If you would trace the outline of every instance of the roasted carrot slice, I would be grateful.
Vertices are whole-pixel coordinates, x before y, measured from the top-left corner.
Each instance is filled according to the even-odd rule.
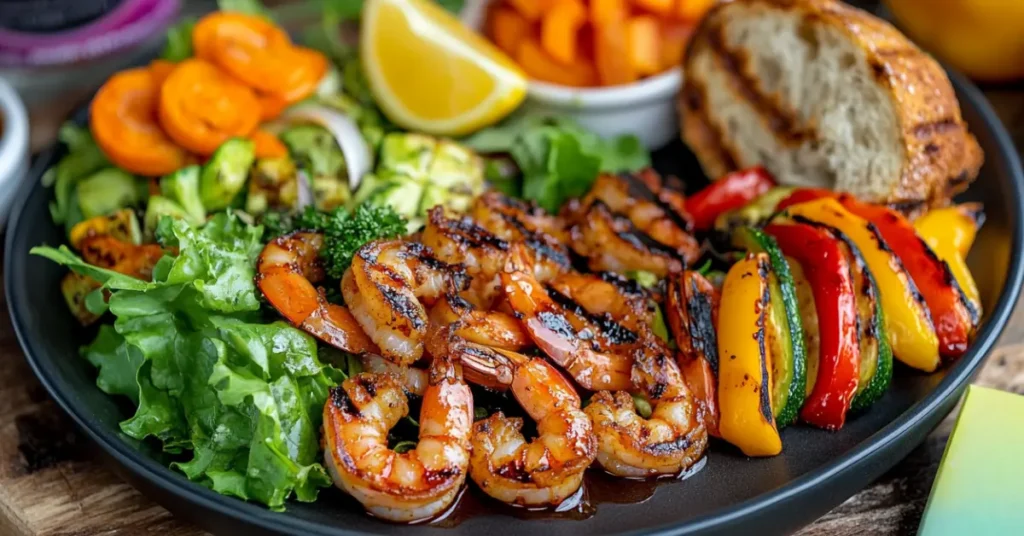
[[[583,87],[597,85],[598,79],[593,66],[584,63],[564,64],[557,61],[545,52],[537,41],[531,38],[526,38],[520,44],[515,58],[517,62],[530,77],[541,81],[568,86]]]
[[[258,158],[274,158],[283,157],[288,155],[288,149],[278,137],[270,132],[262,129],[257,129],[250,134],[249,139],[253,142],[255,155]]]
[[[628,16],[628,9],[626,5],[626,0],[590,0],[589,8],[590,12],[590,21],[595,24],[602,24],[611,21],[622,21]]]
[[[577,33],[586,20],[586,10],[579,0],[561,0],[544,14],[541,23],[541,45],[551,57],[565,64],[573,63],[577,60],[576,39]]]
[[[261,48],[235,42],[219,48],[213,51],[215,63],[236,78],[258,91],[277,95],[291,104],[311,95],[328,69],[328,60],[320,53],[308,48],[290,46]]]
[[[627,28],[630,58],[630,62],[639,75],[650,75],[659,72],[661,67],[660,46],[661,37],[658,21],[653,15],[639,15],[631,18],[627,23]]]
[[[525,18],[530,21],[537,21],[549,9],[549,0],[508,0],[507,3],[509,4]]]
[[[652,13],[662,16],[667,15],[672,11],[673,5],[673,0],[632,0],[632,2],[635,6]],[[681,0],[684,2],[687,0]]]
[[[491,37],[495,44],[505,52],[511,55],[516,53],[519,42],[530,33],[530,22],[515,10],[503,7],[495,7],[490,14],[489,28]]]
[[[157,118],[157,104],[160,85],[157,77],[149,68],[134,68],[115,74],[103,85],[92,102],[90,128],[97,143],[107,157],[114,163],[125,170],[142,175],[157,176],[173,172],[184,165],[187,157],[186,152],[167,136],[161,128]]]
[[[152,61],[149,65],[149,70],[159,86],[160,86],[170,73],[175,69],[176,63],[165,60],[158,59]]]
[[[232,137],[244,137],[249,135],[260,121],[260,105],[253,91],[248,87],[227,75],[211,63],[200,59],[189,59],[179,64],[164,83],[160,94],[159,121],[169,136],[182,147],[203,155],[212,154],[223,142]]]
[[[192,33],[193,49],[196,57],[214,62],[214,52],[224,46],[232,44],[263,48],[291,46],[289,36],[280,28],[263,18],[238,12],[217,11],[206,16],[197,22]]]
[[[260,117],[261,121],[269,121],[276,118],[291,104],[282,97],[274,94],[262,93],[256,93],[260,106]]]
[[[639,78],[630,60],[631,56],[627,31],[626,21],[608,21],[594,26],[594,44],[596,69],[602,84],[607,86],[633,83]]]

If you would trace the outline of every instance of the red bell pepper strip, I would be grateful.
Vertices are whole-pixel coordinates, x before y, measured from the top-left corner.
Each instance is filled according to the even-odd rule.
[[[686,210],[694,220],[695,229],[699,231],[711,229],[717,217],[722,213],[740,208],[769,190],[776,185],[776,181],[764,167],[757,166],[752,168],[733,172],[713,182],[702,190],[687,198],[685,204]]]
[[[820,344],[819,368],[813,390],[801,410],[801,418],[810,424],[831,430],[837,430],[842,427],[856,389],[859,375],[859,344],[857,326],[857,305],[849,260],[844,251],[841,241],[826,230],[806,224],[769,224],[764,230],[776,239],[783,253],[800,263],[813,291],[815,307],[819,322]]]
[[[913,226],[904,216],[888,207],[861,202],[851,195],[818,189],[802,189],[796,191],[780,203],[779,210],[789,206],[824,197],[835,197],[850,212],[874,224],[885,241],[898,256],[927,305],[938,337],[940,354],[944,357],[954,359],[963,355],[979,321],[980,313],[960,287],[947,264],[918,236]]]

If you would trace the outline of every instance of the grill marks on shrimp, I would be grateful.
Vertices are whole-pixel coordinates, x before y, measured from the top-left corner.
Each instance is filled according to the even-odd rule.
[[[562,268],[569,269],[571,266],[571,260],[563,246],[549,236],[543,233],[533,231],[528,228],[512,214],[503,213],[499,213],[499,217],[504,221],[515,228],[523,237],[523,240],[530,249],[540,257],[552,261]]]
[[[616,235],[621,239],[638,249],[647,251],[653,254],[678,260],[686,261],[674,248],[659,241],[637,228],[629,218],[619,213],[613,212],[607,204],[600,200],[595,200],[584,217],[590,217],[593,211],[598,211],[597,217],[602,217],[601,212],[609,216]]]
[[[655,205],[662,210],[663,214],[662,218],[666,218],[681,230],[686,230],[690,228],[690,222],[686,221],[678,212],[675,208],[665,201],[662,196],[652,190],[647,183],[634,174],[631,173],[618,176],[624,180],[627,185],[627,191],[629,196],[635,199],[646,201]]]
[[[603,340],[613,345],[632,344],[639,342],[639,335],[623,326],[614,320],[611,315],[607,313],[598,315],[591,313],[570,297],[560,292],[550,285],[545,285],[547,292],[554,302],[568,311],[594,325]]]

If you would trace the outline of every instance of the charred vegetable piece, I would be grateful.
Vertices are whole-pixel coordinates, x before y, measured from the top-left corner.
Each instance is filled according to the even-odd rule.
[[[956,358],[964,354],[979,319],[979,314],[958,284],[948,264],[942,260],[916,232],[913,225],[901,214],[887,207],[859,202],[853,196],[820,190],[797,191],[791,198],[808,199],[816,195],[820,198],[835,197],[843,207],[851,213],[872,223],[886,242],[898,255],[904,267],[921,293],[930,313],[938,338],[940,355],[949,358]]]
[[[91,312],[86,306],[86,297],[101,286],[101,283],[90,277],[78,274],[74,272],[69,272],[61,279],[61,291],[70,311],[82,326],[86,326],[91,324],[101,317]]]
[[[763,167],[755,167],[749,169],[733,172],[713,182],[708,186],[686,199],[686,211],[692,216],[696,230],[707,230],[713,227],[716,219],[720,215],[731,210],[739,209],[770,190],[777,183]]]
[[[142,240],[142,233],[134,210],[125,208],[106,216],[98,216],[81,222],[72,227],[69,238],[73,248],[80,249],[81,243],[85,238],[96,236],[110,236],[124,242],[135,244],[140,244]]]
[[[966,203],[959,205],[934,210],[917,219],[914,223],[915,230],[936,254],[941,259],[946,262],[960,287],[980,316],[982,309],[979,291],[971,273],[966,264],[965,259],[974,241],[977,232],[984,223],[985,217],[981,204],[977,203]]]
[[[314,205],[318,210],[325,211],[330,211],[346,205],[351,200],[351,192],[348,186],[344,180],[337,177],[325,176],[320,176],[311,178],[310,185],[314,201]]]
[[[246,200],[246,212],[255,215],[262,214],[268,210],[291,211],[298,207],[298,180],[297,171],[293,161],[290,157],[257,159],[250,174],[249,191]]]
[[[804,344],[803,325],[797,303],[796,291],[788,262],[772,237],[757,229],[747,227],[737,230],[734,236],[734,244],[751,252],[768,254],[771,265],[771,272],[769,276],[770,310],[768,321],[774,383],[773,388],[773,406],[776,412],[777,426],[781,429],[795,422],[804,403],[806,391],[806,354]]]
[[[213,154],[209,160],[202,168],[200,179],[200,195],[202,203],[206,210],[215,211],[223,209],[229,206],[244,186],[255,158],[253,143],[249,140],[241,138],[232,138],[222,144]]]
[[[83,240],[81,246],[81,255],[83,260],[95,266],[112,270],[119,273],[147,281],[151,280],[152,269],[165,253],[161,247],[155,244],[148,244],[136,245],[123,242],[109,236],[94,236]]]
[[[770,262],[767,254],[749,254],[746,258],[734,264],[727,274],[723,285],[718,328],[719,381],[718,398],[720,414],[719,431],[723,439],[735,445],[747,456],[774,456],[781,452],[782,446],[771,403],[772,382],[769,351],[766,332],[766,317],[769,307],[768,277],[770,270]]]
[[[858,310],[859,345],[860,349],[859,378],[856,392],[851,405],[851,411],[862,411],[868,408],[882,396],[891,382],[892,372],[892,354],[884,324],[884,315],[876,283],[859,250],[847,237],[837,230],[831,229],[832,233],[844,242],[851,265]]]
[[[206,220],[206,210],[201,199],[199,190],[200,174],[200,167],[193,165],[181,169],[160,179],[160,190],[163,196],[177,203],[188,213],[190,222],[197,225]]]
[[[122,170],[115,168],[106,168],[83,179],[79,182],[76,189],[78,201],[82,216],[87,219],[99,216],[104,216],[122,208],[133,206],[139,201],[138,190],[134,176]]]
[[[786,257],[794,284],[798,310],[801,317],[805,354],[805,372],[806,376],[804,400],[812,393],[816,382],[819,367],[820,355],[820,334],[818,318],[814,303],[814,295],[812,287],[799,263],[793,259]]]
[[[739,227],[759,225],[768,219],[776,212],[778,203],[787,198],[797,189],[793,187],[776,186],[756,198],[741,208],[720,214],[716,219],[714,227],[717,231],[728,232]]]
[[[782,213],[794,219],[822,223],[837,229],[850,238],[862,254],[878,285],[886,320],[886,326],[894,356],[909,366],[928,372],[934,371],[939,365],[938,339],[924,300],[899,258],[892,250],[873,224],[849,212],[835,199],[825,198],[791,206]]]
[[[718,424],[719,417],[717,388],[718,384],[719,359],[716,327],[720,297],[717,291],[708,280],[696,271],[685,271],[671,274],[668,279],[665,312],[670,330],[678,347],[677,358],[682,372],[698,403],[703,406],[706,426],[712,436],[719,437]]]
[[[800,263],[813,292],[820,340],[817,376],[812,392],[805,402],[800,414],[801,418],[810,424],[834,431],[842,427],[857,387],[860,361],[857,304],[850,263],[842,242],[825,229],[802,223],[789,224],[769,224],[764,231],[775,238],[783,253]]]

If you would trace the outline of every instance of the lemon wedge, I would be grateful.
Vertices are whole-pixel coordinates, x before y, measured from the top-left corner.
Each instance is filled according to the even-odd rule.
[[[366,0],[361,21],[360,56],[373,94],[384,113],[395,123],[408,129],[439,135],[464,135],[498,121],[516,108],[525,97],[527,84],[526,76],[515,63],[487,40],[463,25],[458,19],[430,0]]]

